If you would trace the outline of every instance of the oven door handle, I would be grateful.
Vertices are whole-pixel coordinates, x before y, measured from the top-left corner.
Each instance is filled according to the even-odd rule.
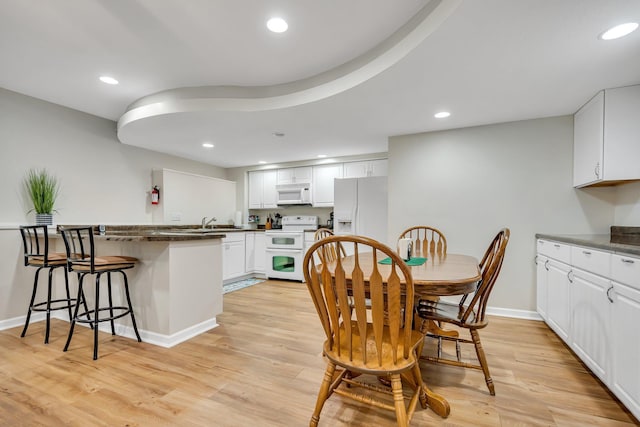
[[[286,253],[297,252],[295,253],[301,252],[304,250],[302,249],[293,248],[289,249],[282,249],[270,248],[266,248],[266,252],[269,253],[269,252],[282,253]]]

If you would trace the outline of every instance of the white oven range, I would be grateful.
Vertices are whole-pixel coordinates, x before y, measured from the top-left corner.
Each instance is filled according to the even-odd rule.
[[[265,231],[266,256],[265,271],[265,275],[269,278],[286,279],[299,281],[303,281],[303,262],[305,246],[304,243],[304,231],[315,231],[318,227],[318,216],[282,216],[282,229],[278,230],[269,230]]]

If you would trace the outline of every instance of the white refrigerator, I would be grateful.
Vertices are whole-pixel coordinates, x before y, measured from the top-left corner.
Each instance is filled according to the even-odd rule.
[[[368,177],[360,178],[334,179],[334,234],[341,235],[353,234],[366,236],[387,244],[387,208],[387,177]],[[345,248],[349,254],[351,248]]]

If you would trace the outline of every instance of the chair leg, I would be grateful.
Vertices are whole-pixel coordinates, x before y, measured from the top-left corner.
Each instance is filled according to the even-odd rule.
[[[88,307],[86,298],[84,294],[83,290],[78,294],[81,295],[82,299],[83,306],[88,320],[91,320]],[[77,272],[78,279],[78,283],[80,283],[81,279],[81,274]],[[93,323],[89,323],[90,328],[93,330],[94,326]],[[77,300],[76,304],[79,304],[79,301]]]
[[[35,272],[34,283],[33,287],[32,294],[26,318],[25,325],[21,334],[21,338],[25,336],[29,325],[31,315],[37,292],[37,288],[39,275],[40,271],[43,267],[39,267]]]
[[[65,283],[65,287],[66,295],[68,303],[68,310],[69,318],[71,321],[72,313],[71,296],[69,286],[68,274],[66,266],[64,267],[63,267]],[[80,302],[76,300],[76,305]]]
[[[108,298],[110,317],[111,318],[110,323],[112,333],[115,337],[115,327],[113,307],[112,292],[111,276],[111,272],[107,272],[108,284]]]
[[[321,411],[323,406],[329,395],[329,391],[333,378],[336,366],[333,362],[328,362],[327,368],[324,375],[323,381],[320,388],[318,395],[314,412],[310,421],[310,427],[317,427],[319,420]]]
[[[123,275],[125,294],[130,313],[133,328],[137,338],[137,342],[142,342],[141,338],[139,334],[134,314],[132,304],[131,302],[127,276],[125,272],[121,271]]]
[[[71,319],[70,328],[67,340],[63,350],[65,352],[67,351],[71,341],[73,334],[76,321],[79,312],[80,304],[76,303],[73,315]],[[80,301],[81,297],[84,302],[86,308],[86,301],[84,298],[83,287],[83,283],[84,275],[78,274],[78,288],[77,301]]]
[[[95,291],[94,314],[94,321],[95,327],[93,331],[94,333],[93,360],[97,360],[98,356],[98,334],[99,326],[98,328],[99,322],[99,285],[101,273],[97,273],[95,280]]]
[[[48,344],[49,340],[50,328],[50,315],[51,311],[52,289],[52,278],[53,268],[49,268],[48,275],[47,291],[46,312],[46,318],[45,335],[44,344]]]
[[[401,378],[400,374],[392,374],[391,377],[391,384],[394,403],[396,416],[397,420],[397,425],[400,427],[405,427],[408,425],[407,414],[403,394]]]
[[[475,346],[476,354],[482,368],[487,386],[491,395],[495,395],[495,391],[493,381],[490,374],[488,364],[486,358],[480,339],[478,331],[474,329],[470,329],[470,333]]]

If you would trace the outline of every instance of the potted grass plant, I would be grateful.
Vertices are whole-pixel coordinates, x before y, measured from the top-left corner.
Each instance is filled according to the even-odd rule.
[[[24,181],[25,188],[34,207],[28,212],[35,211],[36,215],[36,225],[53,225],[53,213],[56,212],[54,208],[59,190],[59,184],[57,178],[53,175],[49,174],[45,169],[30,169],[27,174]]]

